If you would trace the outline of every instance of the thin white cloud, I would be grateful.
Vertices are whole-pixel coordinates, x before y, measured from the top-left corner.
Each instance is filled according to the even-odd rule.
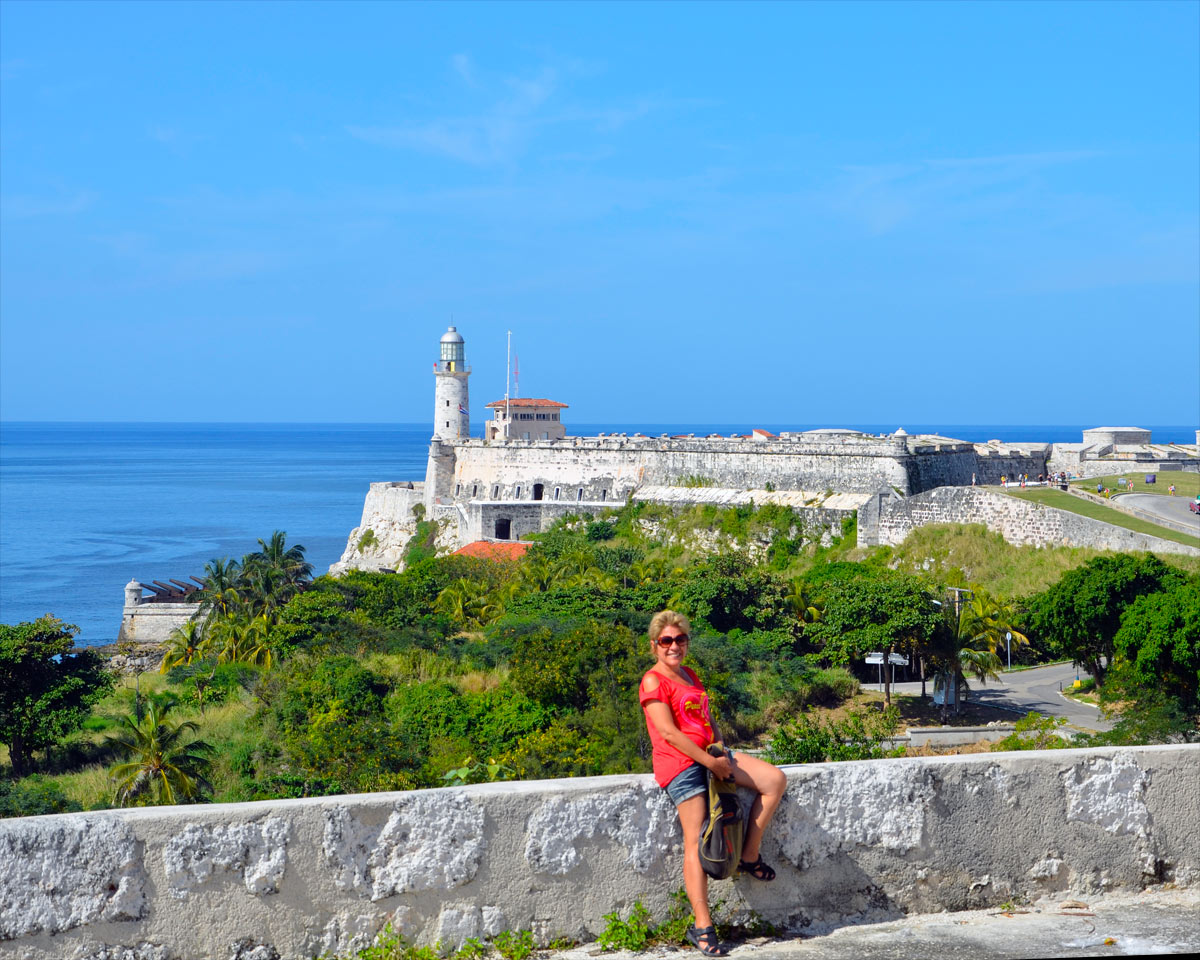
[[[531,74],[487,78],[466,53],[460,53],[450,57],[450,68],[470,94],[487,98],[489,102],[479,111],[440,116],[418,123],[379,125],[356,124],[346,126],[347,133],[364,142],[395,149],[414,150],[478,166],[489,166],[513,163],[526,153],[538,132],[549,127],[572,126],[586,127],[599,134],[613,133],[671,102],[644,96],[627,103],[588,105],[571,100],[563,76],[574,77],[574,70],[545,66]]]
[[[1102,155],[1093,151],[1051,151],[1039,153],[953,158],[936,158],[911,162],[842,167],[840,178],[831,191],[830,204],[837,212],[862,222],[872,234],[885,234],[908,222],[930,216],[960,217],[1014,207],[1027,202],[1035,186],[1038,173],[1049,168],[1083,161]]]
[[[79,190],[50,197],[21,194],[0,196],[0,216],[15,219],[28,219],[46,217],[74,216],[91,208],[99,195],[95,191]]]

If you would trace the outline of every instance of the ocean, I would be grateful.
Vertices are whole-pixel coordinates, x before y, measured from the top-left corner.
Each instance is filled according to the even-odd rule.
[[[290,544],[301,543],[319,573],[340,557],[350,530],[358,524],[369,481],[424,479],[429,424],[260,424],[0,423],[0,623],[17,623],[50,613],[80,628],[78,643],[92,645],[114,642],[119,628],[125,582],[198,576],[209,559],[250,553],[276,529],[285,530]],[[904,424],[909,433],[929,432],[979,442],[994,438],[1009,441],[1079,442],[1083,426],[973,426]],[[753,424],[571,424],[571,432],[580,436],[599,432],[727,434],[763,427],[777,433],[821,425]],[[1195,427],[1151,427],[1155,442],[1193,443]],[[898,425],[837,424],[874,433],[889,432]],[[472,435],[482,435],[482,424],[475,424]]]

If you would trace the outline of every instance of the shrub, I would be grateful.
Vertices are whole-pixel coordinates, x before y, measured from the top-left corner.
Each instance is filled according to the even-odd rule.
[[[35,774],[18,781],[0,780],[0,818],[9,818],[81,811],[83,806],[69,799],[55,782],[46,779],[41,775]]]
[[[1044,716],[1037,712],[1031,712],[1016,722],[1014,731],[993,745],[992,749],[998,751],[1016,751],[1046,749],[1058,749],[1071,745],[1058,731],[1068,722],[1064,717]]]
[[[773,763],[807,763],[872,759],[903,755],[904,747],[889,749],[883,744],[893,733],[899,721],[899,711],[895,706],[883,711],[850,711],[844,720],[828,719],[823,721],[806,713],[781,726],[768,743],[765,756]]]

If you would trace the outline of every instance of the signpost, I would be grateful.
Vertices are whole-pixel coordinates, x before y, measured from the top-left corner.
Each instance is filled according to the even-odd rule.
[[[874,664],[879,666],[879,685],[881,690],[883,685],[882,674],[882,667],[885,661],[885,654],[881,651],[869,652],[864,661],[867,665]],[[894,674],[894,668],[896,665],[907,666],[909,663],[909,658],[903,655],[895,653],[889,653],[886,658],[887,663],[892,667],[892,681],[893,685],[895,681]]]

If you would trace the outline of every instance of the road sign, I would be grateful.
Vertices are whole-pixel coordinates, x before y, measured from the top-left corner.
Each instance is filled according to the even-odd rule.
[[[870,652],[865,659],[865,663],[870,664],[884,664],[884,654],[881,652]]]
[[[893,665],[901,665],[906,666],[910,663],[908,657],[900,654],[892,653],[888,655],[888,662]]]

